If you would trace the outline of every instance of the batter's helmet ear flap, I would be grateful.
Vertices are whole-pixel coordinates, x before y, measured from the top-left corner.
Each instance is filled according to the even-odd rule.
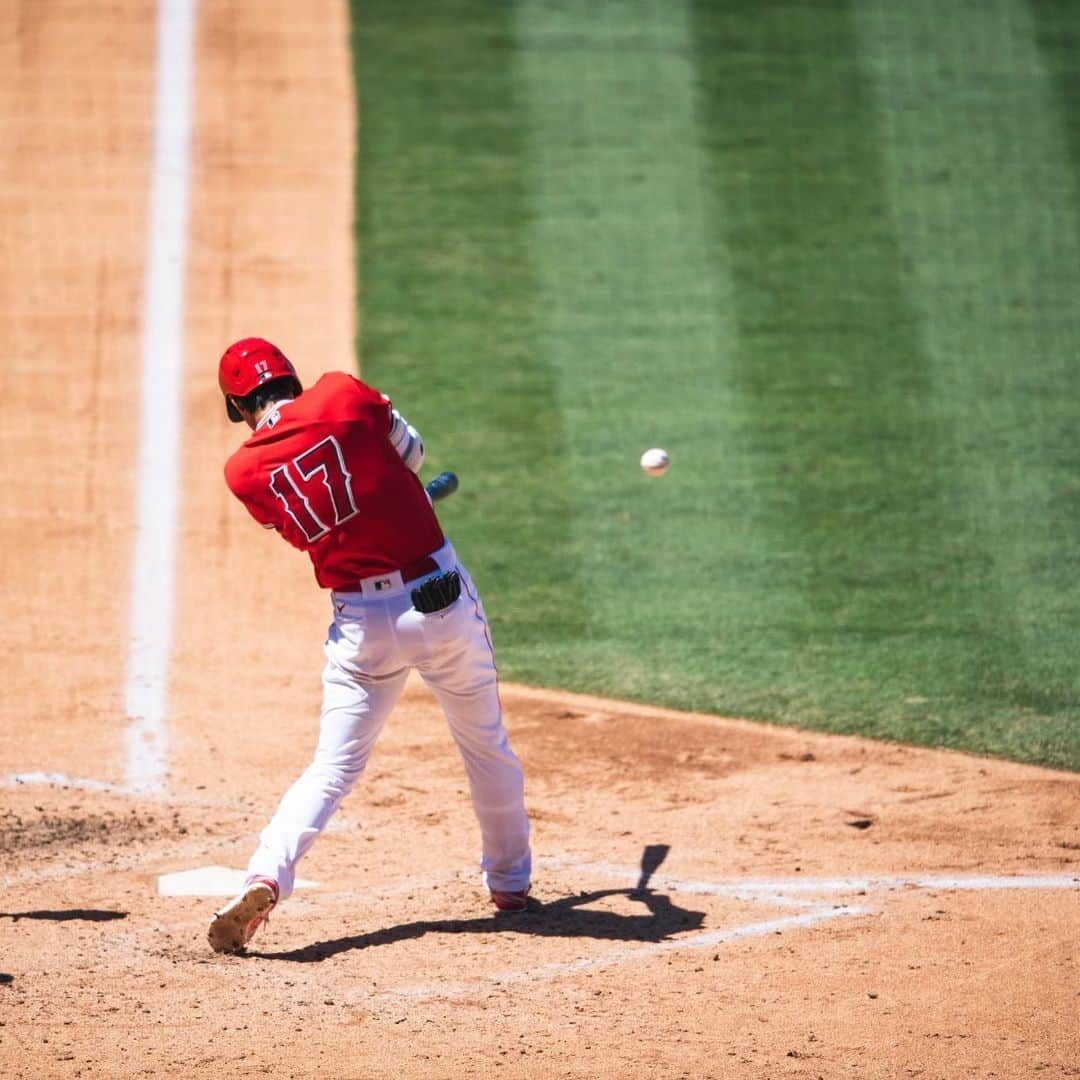
[[[277,379],[290,378],[299,386],[299,380],[295,368],[278,347],[262,338],[245,338],[233,343],[222,356],[219,365],[219,387],[226,398],[227,414],[234,423],[243,419],[233,400],[245,398],[260,386]]]

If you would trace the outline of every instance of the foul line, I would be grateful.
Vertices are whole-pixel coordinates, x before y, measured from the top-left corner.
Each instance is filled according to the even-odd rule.
[[[129,724],[126,734],[126,781],[130,790],[162,791],[168,765],[167,688],[173,613],[180,428],[184,282],[188,207],[194,23],[196,0],[160,0],[158,15],[154,155],[141,348],[142,380],[135,551],[131,592],[125,702]]]

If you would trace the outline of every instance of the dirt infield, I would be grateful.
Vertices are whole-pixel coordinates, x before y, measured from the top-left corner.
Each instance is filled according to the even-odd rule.
[[[221,483],[221,465],[238,432],[225,422],[213,375],[222,344],[252,331],[279,339],[306,374],[352,363],[351,106],[344,3],[240,5],[208,0],[199,5],[187,286],[181,504],[165,777],[155,789],[134,791],[124,701],[138,437],[135,409],[153,129],[154,22],[136,0],[18,3],[0,9],[3,84],[18,107],[2,113],[5,251],[0,329],[9,345],[0,451],[6,491],[3,640],[9,662],[0,738],[0,1076],[177,1076],[1080,1077],[1080,777],[1030,767],[511,687],[503,694],[512,737],[526,768],[541,907],[520,917],[493,917],[475,872],[477,838],[459,760],[431,697],[413,683],[378,746],[367,775],[300,869],[311,883],[278,911],[245,958],[212,956],[204,940],[215,897],[159,896],[159,875],[209,866],[243,867],[257,832],[313,747],[325,609],[302,559],[252,525]],[[124,64],[83,62],[88,51]]]

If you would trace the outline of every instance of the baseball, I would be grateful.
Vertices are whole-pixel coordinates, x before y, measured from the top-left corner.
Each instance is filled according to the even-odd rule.
[[[663,448],[650,448],[643,453],[640,460],[641,467],[649,476],[662,476],[669,469],[670,461],[668,453]]]

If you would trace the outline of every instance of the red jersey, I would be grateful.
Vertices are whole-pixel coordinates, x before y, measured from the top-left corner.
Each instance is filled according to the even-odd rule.
[[[405,568],[444,545],[443,533],[419,478],[408,469],[388,438],[392,422],[390,400],[351,375],[329,372],[292,401],[279,405],[225,464],[227,485],[260,524],[277,529],[292,545],[309,553],[320,587],[346,590],[364,578]]]

